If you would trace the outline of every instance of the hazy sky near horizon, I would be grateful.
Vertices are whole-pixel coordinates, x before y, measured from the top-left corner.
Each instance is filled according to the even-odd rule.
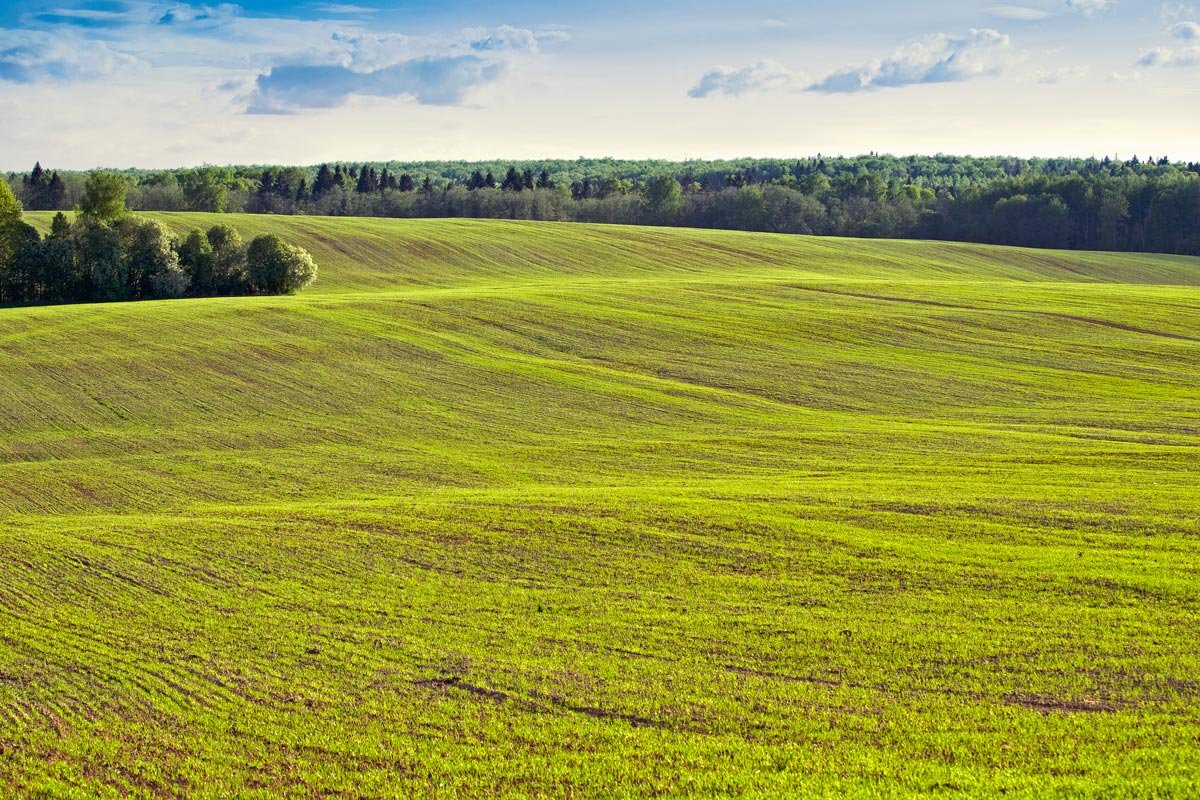
[[[553,3],[548,0],[323,1],[246,0],[239,5],[120,0],[0,0],[0,170],[27,169],[36,160],[57,168],[186,166],[203,163],[316,163],[328,160],[524,158],[592,156],[694,158],[861,153],[865,152],[1169,157],[1200,161],[1200,7],[1192,3],[1125,0],[930,0],[918,3],[847,0],[838,3],[770,0]]]

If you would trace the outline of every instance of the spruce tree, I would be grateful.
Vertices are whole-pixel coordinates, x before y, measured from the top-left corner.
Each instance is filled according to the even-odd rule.
[[[515,167],[510,167],[507,173],[501,188],[506,191],[520,192],[524,189],[521,175],[517,171]]]
[[[47,187],[47,210],[56,210],[60,209],[64,206],[66,198],[66,184],[56,170],[53,174]]]
[[[322,164],[319,169],[316,179],[313,186],[312,195],[315,200],[331,192],[336,184],[335,173],[329,168],[327,164]]]

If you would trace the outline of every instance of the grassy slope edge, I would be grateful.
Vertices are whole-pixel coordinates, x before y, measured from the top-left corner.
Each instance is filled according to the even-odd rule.
[[[0,784],[53,796],[519,796],[775,795],[1176,796],[1195,789],[1200,760],[1197,446],[1200,442],[1200,264],[1186,258],[1030,251],[940,243],[837,240],[733,233],[483,221],[227,217],[248,236],[270,231],[315,253],[320,283],[297,297],[0,309]],[[214,216],[152,214],[178,230],[214,223]]]

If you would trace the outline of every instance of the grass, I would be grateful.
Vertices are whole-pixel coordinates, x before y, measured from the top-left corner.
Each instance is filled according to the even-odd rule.
[[[941,243],[858,241],[673,230],[479,221],[394,221],[251,216],[233,220],[247,237],[268,230],[312,250],[322,268],[318,285],[298,296],[0,310],[0,779],[10,794],[52,797],[649,797],[1184,797],[1200,789],[1200,262],[1184,258],[1028,251]],[[177,230],[213,223],[206,215],[159,215]]]

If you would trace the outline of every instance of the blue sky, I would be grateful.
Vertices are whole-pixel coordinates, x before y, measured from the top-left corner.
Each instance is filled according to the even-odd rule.
[[[782,2],[778,0],[562,3],[534,0],[521,2],[321,0],[300,4],[263,0],[211,4],[132,0],[0,2],[0,169],[26,169],[36,159],[58,167],[127,166],[161,167],[206,163],[316,163],[324,160],[451,158],[792,156],[859,152],[1160,156],[1200,160],[1200,9],[1187,2],[1137,2],[1133,0],[1014,0],[1010,2]]]

